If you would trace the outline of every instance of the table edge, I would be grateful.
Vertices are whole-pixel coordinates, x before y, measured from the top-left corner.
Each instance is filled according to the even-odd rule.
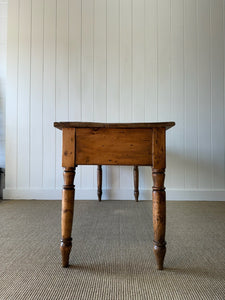
[[[149,122],[141,123],[108,123],[88,122],[54,122],[54,127],[61,130],[64,128],[110,128],[125,129],[144,128],[166,128],[167,131],[171,127],[175,126],[175,122],[170,121],[172,122],[157,122],[147,123]]]

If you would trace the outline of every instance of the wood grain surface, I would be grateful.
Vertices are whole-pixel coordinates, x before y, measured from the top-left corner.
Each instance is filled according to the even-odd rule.
[[[76,131],[76,164],[79,165],[151,165],[152,161],[151,147],[152,143],[152,129],[124,129],[102,128],[78,128]]]

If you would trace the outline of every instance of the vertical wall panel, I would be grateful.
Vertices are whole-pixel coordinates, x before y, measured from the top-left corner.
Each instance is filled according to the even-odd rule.
[[[170,0],[158,0],[158,121],[170,120],[171,107],[170,82],[170,67],[171,47],[171,43],[170,38],[171,34],[170,29],[171,24],[170,21]]]
[[[197,120],[198,112],[198,97],[197,76],[198,72],[197,51],[197,33],[196,31],[197,25],[196,0],[184,0],[184,38],[185,72],[184,76],[185,76],[184,82],[185,88],[184,101],[185,105],[184,109],[185,113],[185,188],[198,188],[198,170],[197,166],[198,154],[197,148],[198,142],[198,136],[197,132],[198,126]]]
[[[84,0],[82,3],[82,121],[93,121],[93,66],[94,62],[93,61],[93,32],[94,28],[93,27],[94,1],[89,2],[88,0]]]
[[[171,186],[183,189],[185,185],[184,170],[185,170],[184,151],[185,153],[184,140],[184,122],[185,118],[184,101],[184,0],[172,0],[171,3],[171,119],[176,120],[176,125],[171,132],[170,137],[171,144],[167,154],[167,161],[170,165],[173,171],[171,174]]]
[[[81,23],[81,14],[82,0],[69,0],[68,12],[69,40],[69,53],[68,51],[69,59],[69,120],[81,120],[81,41],[82,35],[81,37],[82,32]]]
[[[43,65],[44,63],[43,72],[43,188],[47,189],[51,189],[55,188],[55,176],[56,170],[55,147],[56,139],[55,141],[56,132],[53,127],[53,123],[56,119],[55,113],[56,81],[56,47],[56,0],[50,0],[47,2],[45,2],[44,9],[44,52]],[[61,163],[58,165],[61,166]]]
[[[212,189],[212,178],[211,143],[212,139],[211,124],[211,95],[210,62],[210,0],[199,0],[197,4],[198,34],[198,180],[199,188]]]
[[[157,87],[157,80],[158,54],[157,50],[158,42],[158,9],[157,0],[145,0],[145,62],[144,60],[145,66],[145,116],[145,121],[153,122],[157,122],[157,110],[158,112],[157,103],[158,97],[157,92],[158,88]]]
[[[100,121],[105,122],[107,114],[106,113],[107,108],[106,105],[107,101],[106,96],[106,66],[107,68],[106,61],[106,21],[106,0],[95,0],[94,3],[94,62],[94,91],[93,95],[94,99],[94,121]]]
[[[6,68],[7,62],[6,64],[7,52],[7,18],[8,6],[8,2],[4,0],[5,1],[0,1],[0,50],[1,48],[0,55],[0,166],[1,168],[5,168],[5,109],[6,89]]]
[[[17,139],[17,129],[18,111],[17,113],[18,103],[17,99],[18,95],[18,61],[19,37],[18,33],[19,27],[19,4],[17,0],[11,0],[8,6],[8,19],[10,23],[8,25],[8,37],[7,41],[8,45],[7,68],[7,94],[6,117],[6,179],[6,189],[14,188],[15,190],[17,187]],[[17,30],[14,29],[17,28]]]
[[[224,43],[222,38],[223,34],[223,0],[218,0],[216,1],[211,1],[211,68],[211,89],[212,105],[211,109],[212,117],[212,148],[213,170],[213,187],[218,189],[223,188],[224,184],[224,64],[223,60],[224,56]]]
[[[31,10],[31,1],[27,0],[20,0],[19,15],[19,47],[18,54],[19,52],[18,60],[19,58],[18,67],[18,122],[17,135],[18,141],[17,158],[18,156],[17,165],[17,188],[28,188],[30,183],[30,117],[30,91],[31,77],[30,79],[31,71],[31,17],[32,19]]]
[[[132,61],[132,13],[133,9],[131,0],[120,1],[120,122],[131,122],[132,120]]]
[[[144,44],[145,36],[145,0],[133,0],[133,26],[132,30],[133,34],[132,35],[133,68],[132,87],[133,99],[132,120],[135,122],[139,122],[143,121],[143,117],[145,114],[145,99],[144,95],[145,75],[144,71],[145,61],[145,47],[144,49],[145,43]]]
[[[119,122],[120,118],[120,64],[119,62],[120,48],[120,1],[119,0],[108,0],[107,3],[107,63],[107,122]]]
[[[223,51],[224,55],[223,60],[223,76],[224,78],[223,83],[223,89],[224,87],[223,91],[224,107],[224,114],[223,118],[224,122],[223,121],[224,129],[224,154],[223,158],[224,156],[224,162],[225,160],[225,38],[224,39],[223,42],[223,48],[224,46]],[[223,38],[224,36],[225,37],[225,5],[225,1],[223,1]],[[224,187],[225,185],[225,177],[224,179]],[[225,167],[225,161],[224,163],[224,169]]]
[[[43,172],[43,167],[42,163],[43,159],[42,152],[42,141],[43,135],[42,118],[43,106],[42,102],[43,98],[43,28],[44,22],[43,18],[44,8],[44,0],[34,1],[33,0],[32,4],[31,39],[31,73],[30,78],[31,82],[30,101],[30,188],[42,188]]]

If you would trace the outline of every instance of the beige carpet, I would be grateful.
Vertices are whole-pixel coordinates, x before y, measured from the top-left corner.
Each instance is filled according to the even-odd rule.
[[[133,201],[104,201],[100,204],[96,201],[75,201],[75,215],[73,231],[73,246],[70,258],[71,267],[67,269],[61,268],[61,258],[59,249],[60,229],[60,201],[18,201],[0,201],[0,299],[69,299],[82,300],[127,299],[131,300],[148,299],[225,299],[225,202],[167,202],[167,251],[164,271],[156,271],[155,260],[152,249],[153,232],[152,228],[151,201],[145,201],[137,203]]]

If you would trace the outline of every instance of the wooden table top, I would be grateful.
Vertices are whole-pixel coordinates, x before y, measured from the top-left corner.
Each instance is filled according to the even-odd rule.
[[[166,130],[174,126],[176,122],[156,122],[150,123],[146,122],[142,123],[107,123],[89,122],[54,122],[54,127],[55,127],[62,130],[64,128],[115,128],[122,129],[141,128],[157,128],[155,127],[162,128],[166,128]]]

